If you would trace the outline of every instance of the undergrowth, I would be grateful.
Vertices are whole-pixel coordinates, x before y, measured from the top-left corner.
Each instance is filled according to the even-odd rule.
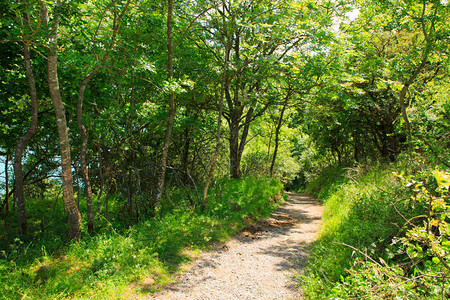
[[[84,235],[80,242],[64,243],[63,231],[43,234],[24,240],[17,239],[1,250],[0,257],[0,299],[57,299],[64,298],[115,299],[134,299],[154,291],[172,280],[175,274],[182,271],[184,264],[192,259],[199,250],[203,249],[215,241],[223,241],[246,226],[246,222],[268,216],[278,205],[273,199],[275,195],[282,193],[282,183],[268,178],[247,178],[239,180],[222,180],[215,183],[210,189],[208,209],[205,211],[172,193],[172,197],[159,215],[151,219],[126,227],[114,222],[114,218],[98,220],[102,225],[93,236]]]
[[[325,171],[308,187],[308,191],[316,194],[324,203],[323,227],[318,241],[313,245],[309,264],[301,278],[303,288],[309,299],[448,299],[450,295],[450,273],[444,264],[448,264],[450,251],[448,217],[448,198],[441,195],[448,192],[448,183],[438,184],[439,176],[448,178],[448,173],[429,168],[430,164],[419,157],[404,157],[394,164],[381,163],[344,168],[336,167]]]

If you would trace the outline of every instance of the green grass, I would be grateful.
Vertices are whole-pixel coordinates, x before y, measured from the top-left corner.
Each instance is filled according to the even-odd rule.
[[[268,178],[246,178],[239,180],[219,180],[210,189],[208,208],[205,212],[198,207],[186,205],[179,192],[173,192],[171,201],[177,203],[165,206],[157,217],[128,226],[103,219],[98,222],[97,232],[94,236],[84,235],[80,242],[66,244],[62,234],[53,233],[37,234],[26,241],[16,240],[3,249],[0,255],[0,299],[57,299],[61,298],[86,299],[133,299],[141,297],[158,289],[172,280],[175,274],[183,270],[183,266],[193,258],[201,249],[205,249],[215,241],[224,241],[244,227],[248,221],[268,216],[279,205],[272,200],[275,195],[282,193],[282,183]]]
[[[348,274],[348,270],[358,261],[367,261],[369,257],[381,258],[387,261],[388,255],[387,250],[394,237],[400,234],[405,221],[397,210],[407,218],[419,212],[421,208],[417,206],[413,209],[410,202],[406,200],[406,191],[392,173],[403,166],[395,165],[379,164],[371,166],[360,166],[345,169],[334,168],[330,173],[327,169],[310,187],[310,191],[315,192],[324,203],[323,227],[321,231],[319,240],[314,244],[309,265],[302,279],[303,287],[309,299],[328,299],[334,289],[342,283]]]

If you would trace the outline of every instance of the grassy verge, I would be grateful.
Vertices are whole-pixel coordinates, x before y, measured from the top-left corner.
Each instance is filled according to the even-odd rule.
[[[437,187],[431,175],[432,170],[415,157],[416,164],[409,158],[394,164],[380,164],[350,168],[336,168],[326,171],[308,187],[309,191],[315,193],[326,204],[323,219],[324,224],[319,239],[313,246],[310,262],[304,275],[300,276],[303,283],[303,288],[309,299],[440,299],[450,296],[448,270],[439,265],[439,260],[433,258],[433,253],[425,251],[425,237],[421,242],[420,250],[409,249],[419,243],[411,242],[411,232],[422,226],[427,214],[427,202],[414,201],[414,188],[404,184],[392,173],[402,171],[406,174],[411,174],[432,191]],[[443,251],[446,238],[444,233],[435,246]],[[446,216],[441,212],[441,223],[446,222]],[[438,236],[437,232],[430,232],[430,236]]]
[[[136,299],[156,290],[173,279],[173,275],[181,270],[184,263],[192,259],[193,255],[213,242],[225,240],[245,226],[248,219],[255,220],[269,215],[279,205],[272,200],[275,195],[282,193],[282,183],[266,178],[247,178],[240,180],[221,180],[211,187],[207,212],[180,202],[171,208],[165,208],[161,215],[150,220],[138,223],[125,229],[103,220],[104,225],[95,236],[84,236],[80,242],[68,244],[62,242],[63,238],[55,234],[43,238],[35,237],[32,242],[24,242],[18,239],[0,253],[0,299],[55,299],[62,298],[85,299]]]

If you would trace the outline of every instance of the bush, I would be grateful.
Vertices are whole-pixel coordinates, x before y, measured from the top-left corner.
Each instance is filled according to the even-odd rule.
[[[412,167],[401,160],[397,165],[377,165],[347,169],[346,175],[331,181],[328,173],[317,180],[311,187],[317,186],[317,182],[326,183],[318,193],[325,204],[324,223],[320,238],[313,247],[310,263],[302,279],[305,292],[311,299],[347,299],[352,298],[385,299],[438,299],[449,296],[449,270],[445,267],[450,248],[446,246],[449,239],[448,223],[448,198],[442,195],[448,188],[446,173],[434,171],[422,167],[416,169],[414,177],[405,175],[395,175],[393,171],[405,166]],[[441,180],[435,180],[436,174],[440,174]],[[429,191],[440,191],[441,195],[433,193]],[[440,211],[433,213],[433,207]],[[395,177],[402,177],[403,182]]]

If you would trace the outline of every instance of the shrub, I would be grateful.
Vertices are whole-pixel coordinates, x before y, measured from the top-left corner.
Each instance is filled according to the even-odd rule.
[[[326,175],[318,181],[325,182],[326,186],[318,192],[325,204],[324,223],[320,238],[313,247],[311,259],[304,276],[302,276],[304,290],[310,299],[345,299],[354,298],[383,299],[439,299],[449,296],[449,271],[446,267],[450,250],[448,226],[448,199],[446,195],[449,185],[448,174],[444,172],[434,171],[422,167],[416,169],[414,176],[394,174],[392,171],[406,165],[403,160],[396,165],[378,165],[347,169],[345,176],[333,181]]]

